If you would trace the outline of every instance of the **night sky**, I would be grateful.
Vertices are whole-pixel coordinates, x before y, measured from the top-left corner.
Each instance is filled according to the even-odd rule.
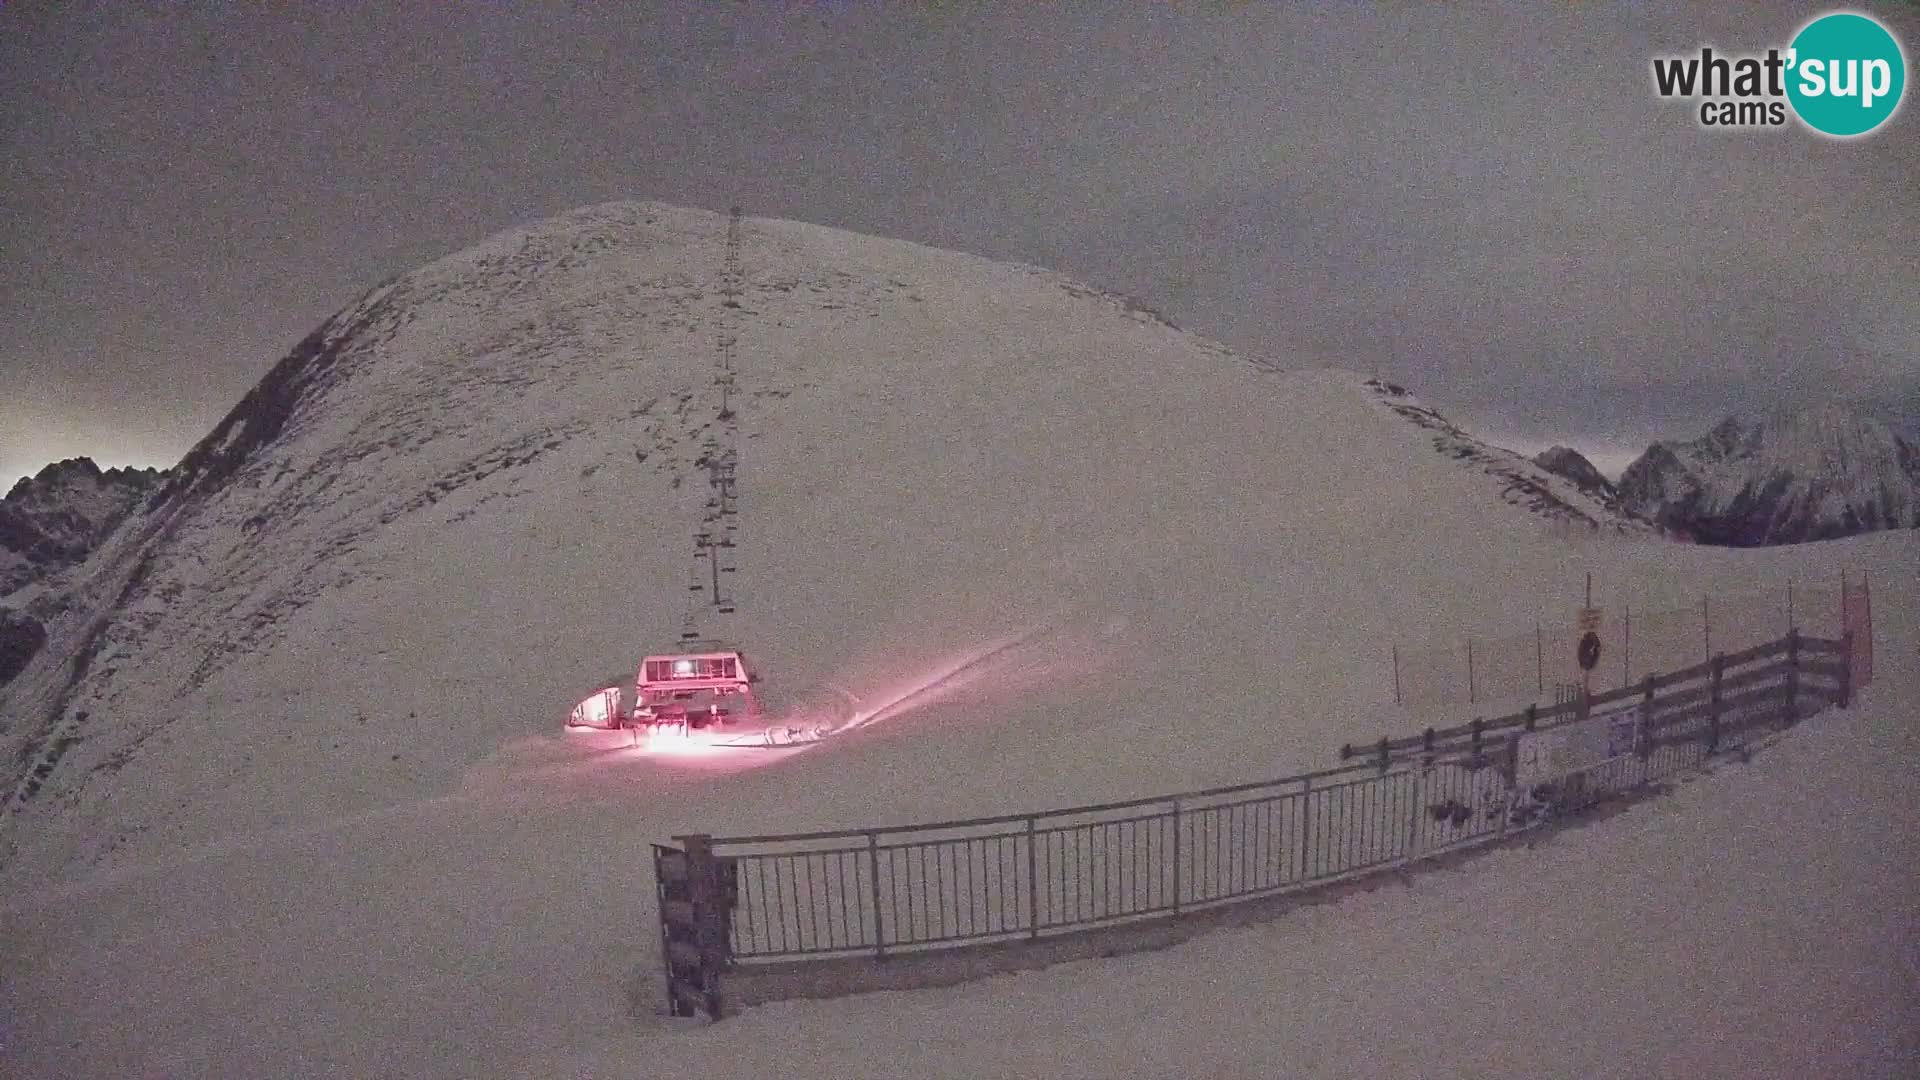
[[[1781,47],[1822,7],[1652,4],[1654,11],[1530,4],[1474,12],[1258,5],[929,5],[883,12],[868,4],[688,4],[506,12],[496,5],[260,5],[260,10],[28,3],[0,9],[0,488],[50,460],[86,453],[105,464],[171,464],[299,338],[366,287],[512,224],[592,202],[642,198],[803,220],[1049,266],[1139,298],[1187,327],[1296,367],[1336,365],[1394,377],[1488,436],[1525,450],[1568,440],[1612,470],[1655,437],[1693,437],[1727,411],[1778,408],[1837,393],[1920,414],[1920,123],[1911,100],[1875,135],[1833,142],[1797,126],[1739,132],[1702,131],[1689,103],[1655,99],[1649,67],[1654,54]],[[1920,41],[1920,8],[1866,5],[1905,44],[1911,69]]]

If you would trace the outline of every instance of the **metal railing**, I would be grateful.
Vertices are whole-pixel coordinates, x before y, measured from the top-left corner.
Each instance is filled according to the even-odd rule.
[[[1707,755],[1793,721],[1806,703],[1845,702],[1850,691],[1845,643],[1790,637],[1570,706],[1375,744],[1357,763],[1287,778],[1093,806],[906,826],[756,836],[675,838],[691,858],[711,861],[712,903],[684,907],[709,913],[709,963],[725,966],[853,955],[877,957],[980,943],[1031,939],[1202,909],[1296,890],[1488,842],[1605,799],[1696,768]],[[1532,781],[1518,758],[1527,741],[1576,725],[1621,724],[1596,707],[1631,699],[1638,705],[1623,738],[1594,761]]]

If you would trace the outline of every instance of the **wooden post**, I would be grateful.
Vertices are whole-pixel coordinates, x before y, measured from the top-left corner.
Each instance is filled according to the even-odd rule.
[[[1649,673],[1644,680],[1641,729],[1636,750],[1643,760],[1650,756],[1652,747],[1655,692],[1655,674]]]
[[[1470,637],[1466,641],[1466,650],[1469,702],[1473,703],[1477,700],[1476,696],[1473,649],[1472,641]]]
[[[1535,730],[1537,725],[1537,714],[1538,708],[1537,703],[1529,703],[1525,711],[1524,730],[1530,732]]]
[[[1544,668],[1543,635],[1540,622],[1536,619],[1536,657],[1537,693],[1544,694]]]
[[[1793,582],[1789,580],[1786,587],[1787,604],[1786,608],[1787,622],[1787,629],[1790,633],[1795,627],[1794,592]]]
[[[1498,830],[1498,835],[1504,837],[1512,813],[1514,790],[1517,783],[1517,768],[1519,753],[1519,745],[1522,737],[1520,733],[1512,733],[1506,737],[1502,765],[1508,790],[1507,795],[1500,808]]]
[[[1862,685],[1872,680],[1874,655],[1874,623],[1870,582],[1866,571],[1862,572],[1862,593],[1863,615],[1861,621],[1865,628],[1865,640],[1861,643],[1863,650]]]
[[[1631,629],[1630,606],[1623,605],[1623,624],[1622,657],[1623,672],[1621,685],[1623,688],[1631,683],[1630,655]]]
[[[1709,708],[1708,753],[1716,752],[1720,739],[1720,706],[1724,665],[1724,655],[1716,655],[1713,659],[1709,690]]]
[[[1397,649],[1397,642],[1392,647],[1392,655],[1394,698],[1396,705],[1402,704],[1402,693],[1399,672],[1399,667]]]
[[[1799,636],[1796,631],[1789,633],[1787,640],[1787,658],[1788,664],[1785,688],[1785,722],[1791,725],[1797,718],[1799,647]]]
[[[1841,637],[1842,649],[1842,657],[1841,672],[1837,704],[1844,709],[1850,705],[1853,677],[1853,634],[1851,630],[1844,630]]]
[[[1712,658],[1711,627],[1709,608],[1709,598],[1708,594],[1703,594],[1702,601],[1703,633],[1704,648],[1703,653],[1703,660]]]
[[[1384,735],[1379,740],[1377,752],[1377,767],[1380,773],[1384,774],[1389,766],[1390,755],[1389,738]]]

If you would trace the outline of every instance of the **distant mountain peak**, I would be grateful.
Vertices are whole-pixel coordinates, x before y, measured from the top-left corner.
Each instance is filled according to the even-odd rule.
[[[82,456],[49,464],[33,476],[20,479],[0,502],[0,597],[81,561],[115,528],[137,502],[158,486],[165,474],[159,470],[126,467],[103,470],[90,458]]]
[[[1614,485],[1581,453],[1569,447],[1557,445],[1533,457],[1534,463],[1544,469],[1568,479],[1584,490],[1592,492],[1604,492],[1611,496],[1614,492]]]
[[[1884,529],[1920,526],[1920,449],[1903,437],[1892,421],[1841,402],[1829,401],[1757,416],[1729,415],[1697,440],[1658,442],[1624,472],[1619,488],[1628,509],[1671,530],[1682,531],[1703,542],[1731,546],[1754,546],[1810,541]]]

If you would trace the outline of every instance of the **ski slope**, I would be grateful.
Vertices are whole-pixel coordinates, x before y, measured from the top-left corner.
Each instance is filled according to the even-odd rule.
[[[1707,550],[1606,533],[1572,544],[1391,409],[1354,374],[1255,364],[1054,274],[792,223],[745,221],[738,309],[720,291],[724,218],[650,204],[584,210],[498,237],[378,288],[327,325],[191,456],[173,494],[129,522],[82,569],[83,597],[41,658],[0,697],[6,762],[58,753],[43,786],[0,816],[0,1061],[18,1075],[417,1075],[660,1074],[659,1062],[733,1058],[742,1076],[783,1054],[820,1075],[889,1075],[894,1055],[927,1064],[942,1045],[983,1055],[956,1075],[1105,1061],[1064,1023],[987,1048],[964,1019],[1027,1010],[1022,987],[1086,981],[1087,1024],[1121,1023],[1094,1000],[1143,1000],[1161,957],[1115,962],[1121,993],[1100,992],[1100,965],[889,1003],[895,1032],[845,1022],[874,1003],[786,1007],[701,1035],[660,1020],[649,842],[680,832],[766,832],[1032,809],[1267,777],[1328,763],[1334,746],[1426,722],[1393,708],[1378,677],[1384,643],[1573,609],[1590,570],[1604,602],[1667,607],[1671,598],[1869,571],[1887,627],[1886,682],[1869,698],[1884,729],[1911,699],[1912,597],[1893,589],[1920,561],[1912,532],[1749,553]],[[738,612],[700,625],[750,652],[776,717],[857,720],[856,729],[808,748],[657,753],[558,729],[572,703],[674,640],[682,627],[717,338],[734,338],[740,453]],[[1330,939],[1313,947],[1360,982],[1392,952],[1412,907],[1353,917],[1374,929],[1371,954]],[[1218,1010],[1220,1046],[1285,1066]],[[1609,865],[1635,896],[1668,879],[1622,857]],[[1233,969],[1256,999],[1273,977],[1249,964]],[[1525,869],[1507,869],[1504,889],[1523,896]],[[1559,934],[1513,946],[1553,950]]]

